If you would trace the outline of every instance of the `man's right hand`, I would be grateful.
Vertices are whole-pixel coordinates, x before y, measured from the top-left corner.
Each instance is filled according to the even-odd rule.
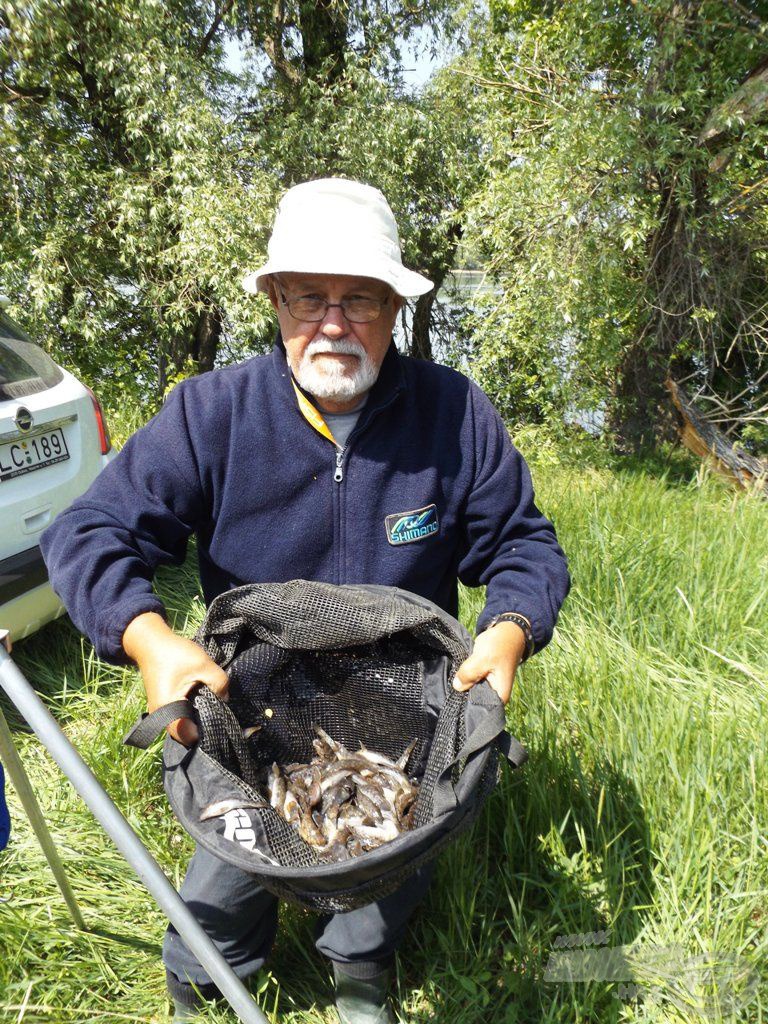
[[[130,622],[123,635],[122,642],[126,654],[137,664],[144,682],[149,712],[173,701],[185,698],[194,687],[202,683],[222,699],[227,699],[228,676],[195,642],[175,634],[159,613],[147,612],[139,615]],[[184,718],[175,721],[168,728],[169,735],[188,747],[198,739],[198,730],[192,720]]]

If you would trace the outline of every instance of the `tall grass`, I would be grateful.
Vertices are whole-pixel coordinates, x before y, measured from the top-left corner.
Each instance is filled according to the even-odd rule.
[[[531,761],[515,775],[505,774],[474,829],[441,857],[431,889],[412,924],[398,964],[398,1005],[402,1021],[511,1024],[641,1021],[764,1020],[768,1003],[768,878],[765,716],[768,673],[768,508],[674,463],[666,475],[641,464],[623,469],[560,465],[549,459],[535,469],[540,503],[553,519],[571,562],[574,584],[552,645],[522,669],[509,709],[510,729],[530,747]],[[91,929],[76,933],[13,794],[14,836],[0,863],[0,1021],[39,1022],[163,1021],[167,1009],[159,955],[164,919],[35,741],[6,709]],[[137,673],[100,664],[65,620],[16,647],[15,657],[172,880],[179,882],[192,845],[170,814],[159,782],[159,747],[143,754],[121,748],[119,739],[144,707]],[[271,965],[252,985],[270,1018],[296,1024],[334,1021],[328,966],[313,952],[313,915],[286,905]],[[608,949],[632,961],[625,977],[570,983],[552,980],[550,956],[577,934],[603,931]],[[190,562],[182,570],[162,573],[159,585],[178,627],[191,631],[204,613]],[[464,592],[461,615],[470,626],[481,608],[481,594]],[[232,1020],[225,1006],[210,1008],[204,1020]]]

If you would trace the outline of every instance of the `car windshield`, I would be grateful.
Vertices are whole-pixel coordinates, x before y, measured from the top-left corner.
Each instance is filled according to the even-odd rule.
[[[7,316],[0,313],[0,400],[16,399],[51,388],[62,379],[62,372],[53,360],[40,348],[26,337]]]

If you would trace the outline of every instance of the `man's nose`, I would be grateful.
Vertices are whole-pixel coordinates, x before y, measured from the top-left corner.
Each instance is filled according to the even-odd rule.
[[[341,307],[337,305],[330,305],[327,310],[321,325],[321,332],[330,338],[339,338],[348,332],[348,322]]]

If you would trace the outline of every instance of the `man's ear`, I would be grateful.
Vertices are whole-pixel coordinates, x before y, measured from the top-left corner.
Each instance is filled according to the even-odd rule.
[[[403,306],[405,301],[404,298],[397,293],[393,291],[392,294],[392,302],[395,315],[399,313]]]
[[[268,290],[267,294],[269,299],[276,311],[279,310],[279,300],[277,290],[277,285],[274,277],[270,275],[267,282]]]

